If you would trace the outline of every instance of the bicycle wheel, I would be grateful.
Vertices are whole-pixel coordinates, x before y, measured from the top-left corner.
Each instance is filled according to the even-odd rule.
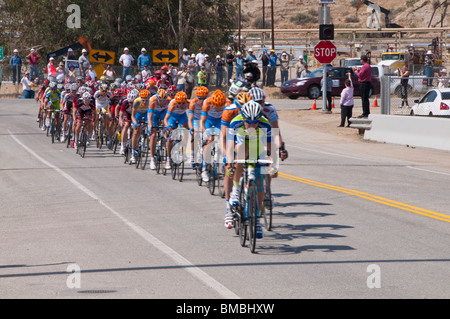
[[[86,149],[87,143],[87,138],[88,138],[86,130],[83,126],[81,130],[79,140],[80,140],[79,153],[82,158],[86,157],[85,156]]]
[[[248,187],[248,200],[247,204],[248,218],[248,227],[249,247],[251,252],[254,253],[256,246],[256,227],[258,212],[257,197],[256,182],[250,179]]]
[[[196,176],[197,182],[199,186],[202,186],[203,181],[201,176],[202,170],[201,164],[196,163],[195,166]]]
[[[142,156],[141,165],[141,169],[144,170],[148,161],[149,153],[149,139],[148,135],[145,135],[144,142],[143,142],[144,144],[142,148],[142,153],[144,153],[140,156]]]
[[[266,188],[264,198],[263,204],[263,208],[262,213],[263,211],[264,223],[265,227],[269,232],[272,228],[272,212],[273,204],[272,199],[270,186]]]
[[[67,135],[66,144],[66,148],[69,148],[71,144],[72,134],[72,122],[69,118],[69,120],[67,124]]]
[[[167,149],[165,143],[165,140],[160,141],[163,142],[164,142],[164,146],[162,143],[161,148],[161,165],[160,163],[162,170],[162,174],[165,176],[167,174],[167,170],[165,166],[166,166],[167,156]]]
[[[237,206],[239,217],[238,215],[239,221],[239,231],[240,243],[242,247],[244,247],[246,243],[247,235],[247,229],[248,221],[246,218],[246,205],[247,199],[245,195],[245,182],[243,178],[242,177],[240,184],[239,202],[238,207]]]
[[[215,164],[209,164],[208,171],[209,179],[208,184],[208,188],[211,195],[215,195],[214,194],[216,183],[216,179]]]
[[[184,161],[182,161],[179,165],[178,163],[177,173],[179,182],[182,182],[184,174]]]
[[[54,119],[52,119],[50,131],[52,144],[54,143],[56,131],[56,127],[54,121]]]

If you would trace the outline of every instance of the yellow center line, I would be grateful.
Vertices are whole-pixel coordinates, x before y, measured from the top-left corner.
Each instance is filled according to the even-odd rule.
[[[280,172],[277,175],[283,178],[318,187],[332,190],[366,199],[375,202],[392,207],[397,208],[417,214],[439,220],[443,221],[450,222],[450,216],[444,214],[421,208],[410,205],[392,200],[360,191],[314,181]]]

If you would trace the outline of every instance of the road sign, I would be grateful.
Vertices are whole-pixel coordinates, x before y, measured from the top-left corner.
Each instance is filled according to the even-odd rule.
[[[115,53],[116,52],[93,49],[89,52],[89,61],[93,63],[95,63],[114,64],[115,57]]]
[[[332,62],[336,57],[337,53],[337,50],[334,44],[330,41],[320,41],[314,48],[314,56],[320,63],[324,64],[328,64]]]
[[[176,50],[153,50],[152,53],[152,59],[154,63],[178,63],[178,51]]]
[[[0,47],[0,61],[3,61],[4,57],[3,52],[3,47]]]

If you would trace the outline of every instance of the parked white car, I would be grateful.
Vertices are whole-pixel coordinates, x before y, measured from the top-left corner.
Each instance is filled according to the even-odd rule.
[[[441,89],[434,89],[430,90],[419,100],[414,100],[415,103],[411,110],[410,114],[413,115],[438,116],[450,116],[450,88],[445,88]]]

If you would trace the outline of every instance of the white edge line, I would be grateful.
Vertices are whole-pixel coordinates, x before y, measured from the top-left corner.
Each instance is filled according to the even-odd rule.
[[[44,159],[24,144],[8,129],[9,134],[16,142],[18,144],[34,157],[47,166],[53,169],[80,190],[92,198],[118,218],[146,241],[155,247],[180,265],[189,266],[184,269],[192,274],[192,275],[217,292],[223,297],[229,299],[240,299],[237,295],[200,269],[194,265],[185,258],[141,227],[129,221],[105,203],[93,192],[80,183],[71,176],[56,166]]]

